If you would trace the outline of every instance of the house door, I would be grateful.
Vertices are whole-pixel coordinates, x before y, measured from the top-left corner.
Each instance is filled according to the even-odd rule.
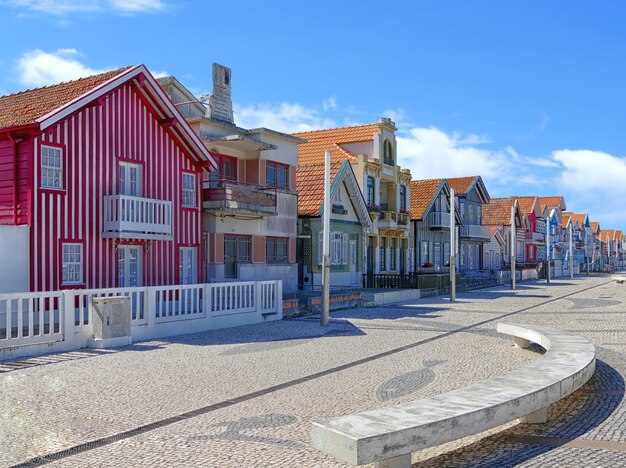
[[[239,265],[243,263],[249,263],[251,259],[251,244],[252,240],[251,236],[243,235],[224,235],[224,278],[238,278],[239,274]]]
[[[180,284],[197,284],[198,282],[197,247],[181,247],[179,254],[179,278]]]
[[[350,280],[351,284],[356,284],[358,280],[357,275],[357,249],[355,240],[350,240],[349,254],[350,270]]]
[[[237,266],[236,243],[236,236],[224,236],[224,278],[237,278]]]
[[[142,246],[129,245],[127,246],[120,246],[118,249],[118,287],[129,287],[142,286]]]

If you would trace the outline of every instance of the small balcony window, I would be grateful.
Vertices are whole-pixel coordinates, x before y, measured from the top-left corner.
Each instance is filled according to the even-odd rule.
[[[266,185],[270,187],[274,187],[279,189],[283,189],[287,190],[289,187],[289,167],[288,165],[271,161],[267,161],[266,166]]]
[[[393,146],[390,140],[389,139],[385,139],[383,146],[383,160],[384,164],[389,165],[394,165],[393,150]]]
[[[405,213],[407,209],[406,196],[406,186],[402,185],[401,184],[399,189],[400,201],[400,212]]]

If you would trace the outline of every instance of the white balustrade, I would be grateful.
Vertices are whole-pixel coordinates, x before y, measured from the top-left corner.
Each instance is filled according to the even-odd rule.
[[[15,293],[0,294],[0,348],[63,340],[63,323],[62,319],[63,301],[63,292]]]
[[[122,233],[127,237],[151,239],[151,238],[162,239],[172,238],[172,201],[167,201],[124,195],[111,195],[104,197],[104,216],[103,237],[118,237]]]
[[[131,333],[133,340],[140,340],[208,330],[222,327],[256,323],[268,320],[282,319],[282,281],[251,281],[246,282],[211,283],[205,284],[97,289],[82,289],[48,292],[0,294],[0,359],[9,356],[36,354],[56,350],[78,349],[86,346],[93,333],[90,305],[93,298],[100,297],[127,296],[131,298]],[[29,352],[26,345],[56,342],[57,347],[40,347]],[[25,348],[16,354],[15,349],[21,346]]]

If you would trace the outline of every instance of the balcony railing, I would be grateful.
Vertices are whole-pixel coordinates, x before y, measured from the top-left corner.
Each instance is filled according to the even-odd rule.
[[[104,214],[103,237],[110,238],[122,238],[167,240],[172,238],[172,202],[168,201],[124,195],[109,195],[104,197]]]
[[[545,234],[544,234],[537,232],[525,232],[525,239],[530,242],[541,242],[539,243],[545,242]]]
[[[450,226],[450,213],[446,212],[434,212],[430,214],[430,229],[435,230],[445,229],[449,230]]]
[[[489,240],[490,236],[490,230],[488,226],[467,224],[460,227],[460,237],[469,238]]]
[[[406,213],[401,213],[393,211],[381,211],[379,215],[379,219],[378,224],[380,228],[401,229],[408,229],[408,221],[409,215]]]
[[[258,215],[263,216],[276,214],[277,202],[276,188],[268,187],[252,184],[247,184],[231,180],[213,180],[204,184],[203,196],[203,208],[207,211],[239,213],[245,215]]]

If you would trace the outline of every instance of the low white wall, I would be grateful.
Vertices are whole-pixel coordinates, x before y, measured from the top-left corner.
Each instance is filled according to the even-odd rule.
[[[283,292],[293,292],[297,291],[298,268],[297,264],[251,264],[239,264],[239,277],[236,281],[256,281],[260,279],[265,281],[274,280],[279,280],[283,282]]]
[[[0,226],[0,293],[27,291],[30,289],[29,273],[30,263],[30,227],[26,226]]]

